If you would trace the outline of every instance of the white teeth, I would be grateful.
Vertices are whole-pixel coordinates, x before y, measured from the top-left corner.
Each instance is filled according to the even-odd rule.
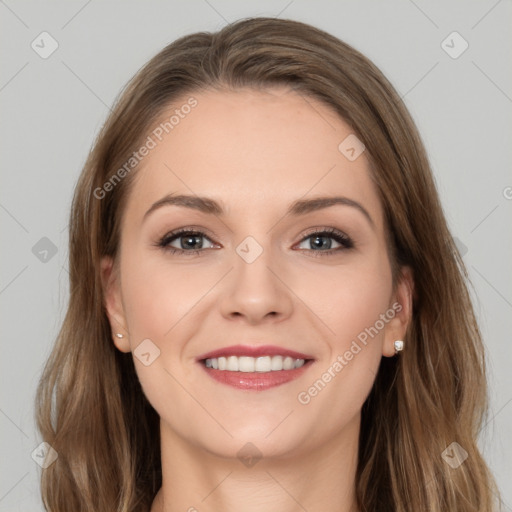
[[[227,357],[226,370],[231,371],[239,371],[238,357],[234,356]]]
[[[305,360],[303,359],[295,359],[295,368],[297,368],[303,366],[305,364]]]
[[[284,360],[283,365],[283,369],[286,370],[293,369],[295,365],[294,362],[294,360],[290,357],[286,357]]]
[[[206,359],[205,362],[206,367],[225,371],[258,372],[263,372],[289,370],[301,367],[305,364],[305,359],[294,359],[288,356],[284,357],[279,355],[274,356],[264,356],[255,358],[246,356],[236,357],[238,356],[232,356]]]
[[[256,372],[266,372],[271,371],[271,360],[270,356],[263,356],[265,357],[260,357],[255,359],[254,367]]]
[[[274,356],[272,357],[271,366],[271,370],[274,371],[282,370],[283,368],[283,358],[280,356]]]
[[[251,357],[240,357],[239,360],[239,371],[246,372],[254,372],[255,370],[255,359]]]

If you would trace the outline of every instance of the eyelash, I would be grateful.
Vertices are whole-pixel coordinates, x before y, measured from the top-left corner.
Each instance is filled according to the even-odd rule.
[[[338,252],[345,250],[354,248],[354,244],[350,237],[338,230],[333,228],[325,228],[319,231],[312,231],[306,234],[301,240],[299,244],[314,236],[324,236],[326,235],[342,245],[340,247],[323,251],[316,251],[312,249],[300,249],[315,253],[314,256],[324,256],[333,255]],[[171,242],[185,235],[200,236],[210,239],[205,233],[187,228],[184,228],[168,233],[158,241],[155,245],[172,254],[200,255],[206,249],[184,250],[168,246]]]

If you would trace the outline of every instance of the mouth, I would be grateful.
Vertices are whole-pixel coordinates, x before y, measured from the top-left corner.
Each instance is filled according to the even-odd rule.
[[[314,358],[308,355],[276,347],[267,346],[252,347],[238,346],[219,350],[203,355],[197,360],[207,374],[216,381],[238,389],[260,391],[282,385],[298,378],[314,363]]]
[[[203,364],[208,368],[212,368],[221,371],[236,372],[253,373],[257,372],[260,373],[280,371],[289,371],[302,366],[311,359],[295,358],[280,355],[255,357],[243,356],[239,357],[232,355],[227,357],[209,358],[202,360]]]

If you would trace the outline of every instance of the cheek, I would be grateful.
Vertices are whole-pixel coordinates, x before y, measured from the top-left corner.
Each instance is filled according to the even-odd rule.
[[[332,430],[345,423],[359,411],[373,385],[382,356],[382,344],[386,323],[395,315],[389,303],[392,289],[391,272],[386,260],[376,256],[372,258],[362,259],[356,264],[338,269],[330,274],[330,280],[324,275],[317,276],[316,287],[311,289],[315,303],[312,307],[318,315],[331,331],[331,335],[321,340],[323,351],[326,357],[318,361],[317,368],[297,399],[309,414],[319,415]],[[382,320],[386,313],[390,314],[386,322]],[[325,286],[319,291],[318,286],[323,282]]]
[[[200,279],[200,273],[181,265],[174,265],[161,256],[142,254],[138,257],[136,251],[125,258],[121,271],[124,275],[122,289],[124,306],[130,333],[136,337],[146,337],[161,341],[165,337],[170,336],[174,326],[180,322],[193,310],[194,306],[211,285]]]
[[[190,398],[179,384],[190,380],[191,368],[182,364],[182,354],[197,325],[200,325],[200,307],[194,307],[212,284],[205,283],[201,285],[200,273],[181,265],[174,265],[165,258],[135,250],[126,250],[121,263],[121,275],[123,302],[125,317],[127,323],[137,376],[148,400],[161,416],[169,415],[169,402],[178,410],[185,411],[190,408]],[[147,366],[139,361],[137,348],[142,341],[149,339],[153,343],[148,346],[152,363]],[[212,275],[213,282],[219,279]],[[158,354],[153,361],[154,354]]]
[[[348,277],[344,284],[343,290],[339,292],[335,303],[340,305],[336,316],[333,320],[335,331],[341,335],[339,342],[345,346],[347,339],[365,338],[359,335],[376,324],[382,314],[386,312],[389,307],[389,298],[391,291],[391,282],[386,278],[386,274],[368,273]]]
[[[357,339],[364,340],[364,334],[367,329],[371,328],[390,307],[389,300],[391,296],[392,286],[391,270],[386,259],[378,255],[376,250],[375,254],[367,254],[363,257],[354,258],[350,264],[324,269],[308,278],[302,277],[305,292],[310,299],[308,303],[318,316],[329,328],[331,335],[327,337],[333,357],[349,349],[352,341]],[[383,327],[379,321],[379,336],[375,335],[372,339],[378,340],[383,332]]]

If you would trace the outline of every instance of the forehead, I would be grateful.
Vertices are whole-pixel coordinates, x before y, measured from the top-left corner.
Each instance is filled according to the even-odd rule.
[[[275,215],[297,199],[329,194],[345,196],[364,204],[379,224],[381,215],[378,195],[369,174],[368,161],[364,152],[354,160],[346,157],[345,141],[353,141],[355,136],[350,128],[332,109],[312,97],[302,95],[283,86],[262,90],[244,89],[233,91],[204,91],[187,96],[176,102],[165,111],[155,125],[161,127],[174,115],[174,124],[167,123],[160,140],[151,132],[154,146],[141,161],[128,203],[129,214],[140,218],[152,204],[166,194],[179,193],[212,197],[228,207],[229,211],[242,214],[251,213]],[[195,107],[180,109],[192,96],[195,101]]]

